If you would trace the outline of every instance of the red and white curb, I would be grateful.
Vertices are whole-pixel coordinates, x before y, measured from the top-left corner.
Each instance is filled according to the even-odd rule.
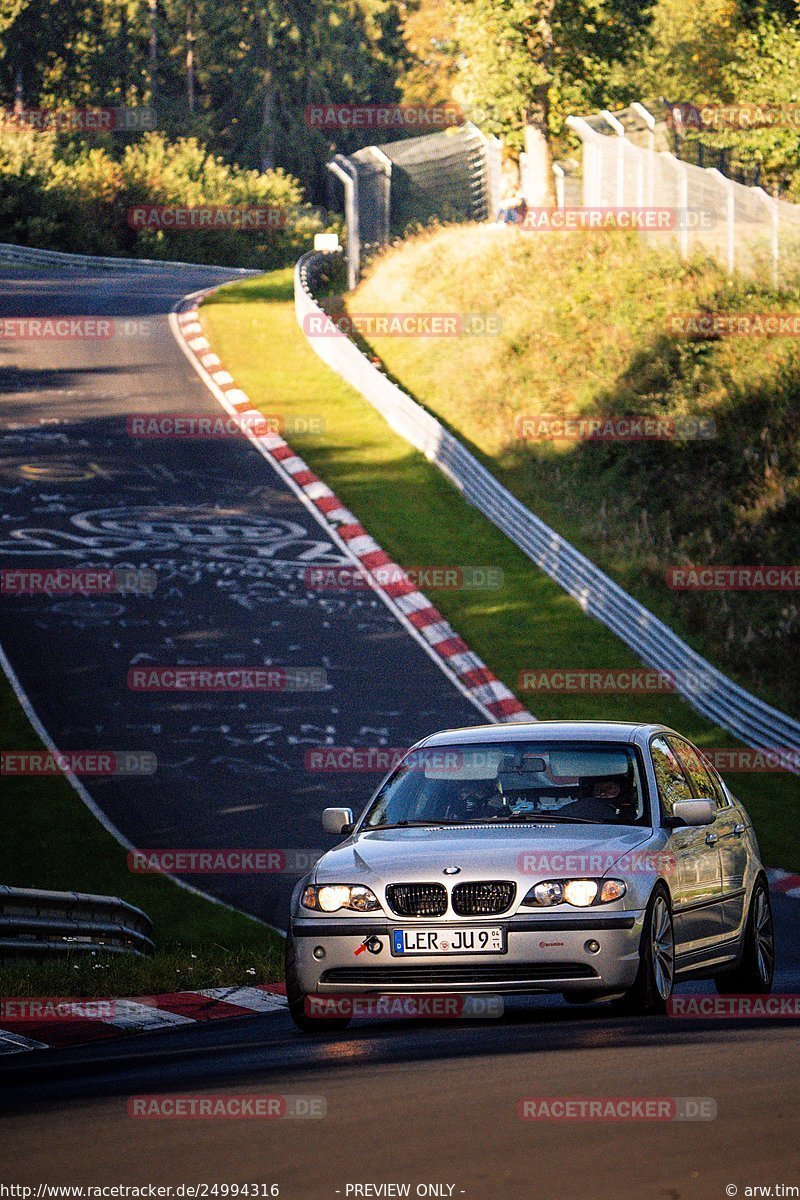
[[[42,1019],[13,1021],[0,1028],[0,1055],[90,1043],[132,1034],[138,1034],[193,1024],[203,1021],[281,1012],[287,1008],[284,983],[226,988],[221,987],[127,999],[116,999],[104,1001],[104,1019]],[[4,1002],[13,1006],[13,997]],[[58,1004],[69,1004],[66,998]]]
[[[800,900],[800,874],[791,873],[781,869],[768,869],[767,874],[771,890],[794,899]]]
[[[243,433],[256,443],[277,469],[285,474],[296,490],[304,496],[321,522],[333,530],[360,566],[373,589],[390,601],[390,606],[424,641],[457,684],[492,721],[530,721],[535,719],[512,693],[457,634],[443,616],[411,581],[404,577],[403,571],[377,543],[353,514],[277,433],[255,433],[254,426],[264,419],[212,350],[199,321],[198,305],[201,299],[215,289],[187,298],[177,307],[173,326],[196,369],[225,410],[238,421]],[[378,569],[393,582],[382,583],[371,573]]]

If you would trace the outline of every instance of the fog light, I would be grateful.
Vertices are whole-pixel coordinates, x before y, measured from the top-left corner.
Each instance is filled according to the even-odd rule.
[[[313,951],[313,955],[316,960],[321,960],[325,958],[326,954],[324,947],[320,946],[316,946]]]
[[[586,941],[584,947],[587,952],[594,954],[598,953],[601,949],[600,944],[597,940],[591,939]]]

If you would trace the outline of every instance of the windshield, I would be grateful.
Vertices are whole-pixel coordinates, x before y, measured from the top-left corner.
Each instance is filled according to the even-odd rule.
[[[369,809],[363,829],[419,824],[451,824],[522,821],[534,823],[574,822],[608,825],[647,825],[648,821],[637,756],[631,746],[616,744],[545,742],[504,742],[423,749],[410,752],[382,786]]]

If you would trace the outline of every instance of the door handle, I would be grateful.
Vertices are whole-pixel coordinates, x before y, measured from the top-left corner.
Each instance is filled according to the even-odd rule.
[[[740,835],[746,831],[746,825],[742,823],[738,823],[733,830],[733,834]]]
[[[713,845],[717,843],[719,839],[719,835],[715,833],[710,833],[706,835],[705,842],[709,845]]]

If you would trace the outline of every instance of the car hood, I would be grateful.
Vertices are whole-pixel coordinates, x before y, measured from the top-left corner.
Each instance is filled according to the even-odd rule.
[[[460,868],[453,882],[495,878],[536,880],[571,875],[604,875],[617,861],[645,842],[658,838],[650,828],[566,825],[550,826],[483,826],[471,826],[375,830],[357,835],[325,854],[315,866],[314,882],[343,883],[443,881],[445,867]]]

